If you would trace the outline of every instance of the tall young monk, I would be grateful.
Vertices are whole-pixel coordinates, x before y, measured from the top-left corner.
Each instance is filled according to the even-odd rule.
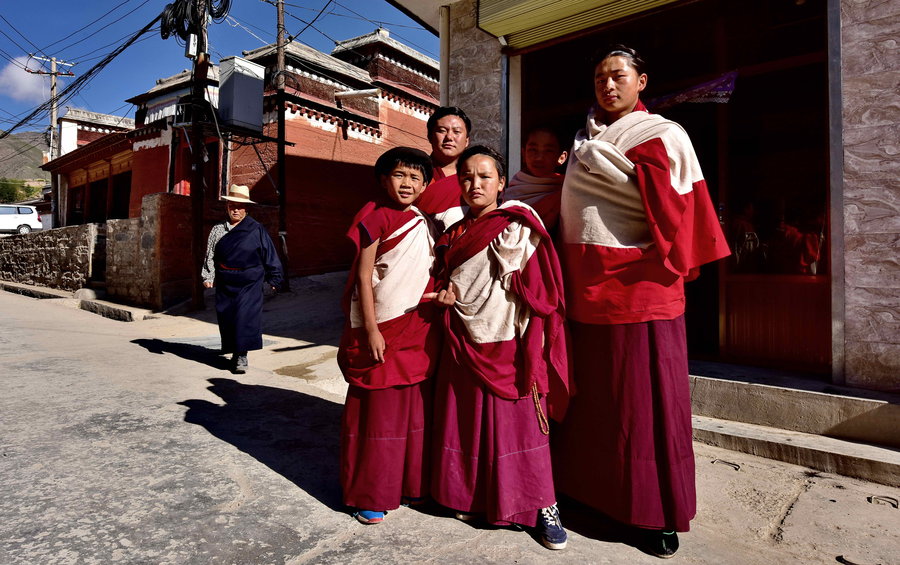
[[[438,230],[442,231],[463,217],[466,205],[462,198],[457,180],[456,167],[459,156],[468,146],[472,126],[469,118],[460,107],[439,107],[427,121],[428,138],[432,147],[431,159],[433,164],[433,183],[429,185],[416,202],[416,206],[433,220]]]
[[[345,291],[344,304],[347,320],[337,359],[349,386],[342,420],[341,479],[345,505],[358,509],[355,515],[360,522],[371,525],[382,521],[386,511],[398,508],[403,497],[413,502],[428,496],[431,384],[429,380],[439,354],[440,328],[431,324],[434,307],[422,294],[432,291],[433,239],[429,222],[412,204],[432,176],[430,158],[421,150],[399,147],[386,151],[375,163],[375,174],[385,193],[380,201],[367,204],[357,215],[348,234],[358,251]]]
[[[638,98],[649,80],[635,50],[616,45],[600,54],[592,68],[597,105],[590,109],[585,127],[576,136],[562,191],[560,229],[577,391],[565,421],[554,438],[555,464],[559,490],[621,522],[640,528],[648,552],[663,558],[672,556],[678,548],[677,532],[686,532],[696,510],[695,482],[685,324],[684,283],[696,277],[700,265],[726,256],[729,252],[690,139],[680,125],[648,112]]]
[[[565,310],[560,268],[550,237],[531,208],[515,201],[497,202],[506,182],[505,161],[496,151],[482,146],[467,148],[458,161],[459,182],[468,208],[466,217],[451,227],[438,241],[439,256],[443,247],[443,280],[448,284],[434,299],[447,308],[443,320],[445,343],[435,383],[435,402],[432,497],[439,503],[457,511],[457,518],[465,520],[481,515],[491,524],[518,524],[535,528],[543,544],[550,549],[564,549],[567,539],[557,511],[550,456],[548,416],[558,420],[565,411],[569,398],[569,373],[564,322]]]
[[[529,131],[525,137],[522,152],[523,169],[515,174],[511,179],[505,195],[506,200],[516,200],[529,205],[538,213],[548,231],[553,233],[558,222],[561,189],[564,176],[558,172],[558,168],[566,161],[568,155],[558,134],[552,128],[540,126]]]

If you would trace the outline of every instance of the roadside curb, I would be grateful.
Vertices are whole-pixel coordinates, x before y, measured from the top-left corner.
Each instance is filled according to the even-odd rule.
[[[72,306],[116,321],[131,322],[154,318],[153,311],[95,299],[81,299],[76,297],[76,293],[49,288],[2,281],[0,281],[0,290],[42,300],[55,299],[65,299],[64,305]]]

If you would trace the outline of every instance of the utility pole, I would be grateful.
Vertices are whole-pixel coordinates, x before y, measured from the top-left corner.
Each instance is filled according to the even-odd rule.
[[[205,169],[204,165],[205,147],[205,135],[203,131],[203,111],[206,107],[205,94],[209,64],[207,33],[207,0],[196,0],[196,10],[200,14],[197,41],[197,52],[194,62],[191,114],[192,125],[190,139],[193,161],[192,179],[190,192],[192,209],[192,231],[193,281],[192,302],[195,309],[205,309],[203,281],[201,275],[201,269],[205,254],[204,227],[204,193]]]
[[[290,291],[289,274],[289,261],[287,241],[286,188],[286,139],[285,90],[285,36],[284,13],[284,0],[277,0],[276,4],[277,12],[276,84],[277,138],[278,185],[277,189],[279,198],[279,237],[281,245],[284,276],[281,291]]]
[[[71,71],[61,72],[57,71],[57,65],[72,67],[76,64],[58,60],[54,57],[46,58],[29,54],[32,58],[50,63],[51,67],[50,72],[24,69],[32,74],[49,75],[51,78],[51,95],[50,100],[51,104],[50,123],[50,150],[49,161],[59,156],[59,137],[57,133],[58,110],[57,89],[57,76],[75,76]],[[60,226],[58,204],[58,178],[57,174],[51,174],[51,183],[52,227]]]

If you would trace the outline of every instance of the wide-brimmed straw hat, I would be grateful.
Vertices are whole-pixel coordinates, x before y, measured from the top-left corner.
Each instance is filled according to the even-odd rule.
[[[251,203],[256,203],[249,198],[250,194],[250,190],[248,186],[232,184],[227,195],[222,197],[225,200],[234,202]]]

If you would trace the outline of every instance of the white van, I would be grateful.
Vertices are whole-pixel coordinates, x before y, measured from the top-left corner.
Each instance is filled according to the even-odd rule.
[[[34,207],[25,205],[15,204],[0,204],[0,232],[25,234],[33,231],[37,231],[43,229],[40,215]]]

